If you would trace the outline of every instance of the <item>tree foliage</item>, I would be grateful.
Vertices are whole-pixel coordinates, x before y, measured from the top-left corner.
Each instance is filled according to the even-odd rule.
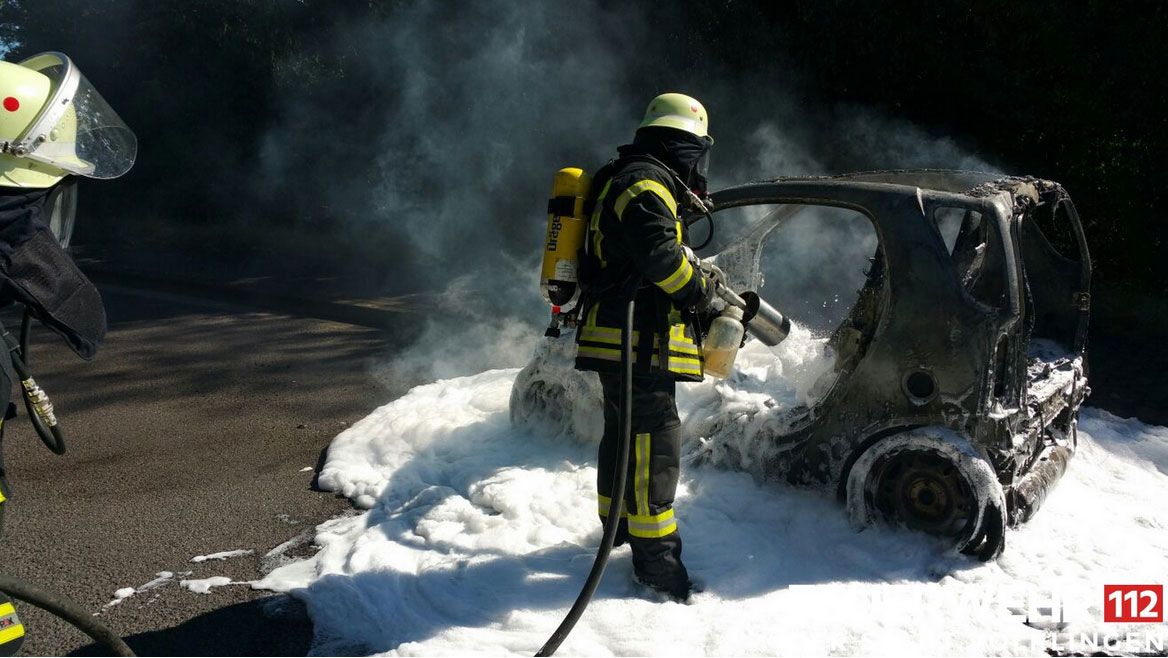
[[[1156,3],[1017,1],[838,0],[785,2],[688,0],[670,6],[669,61],[637,62],[637,53],[626,54],[630,62],[731,80],[747,74],[789,87],[815,107],[846,103],[878,107],[957,140],[971,150],[1012,166],[1013,171],[1056,179],[1069,189],[1087,223],[1094,257],[1104,277],[1156,291],[1168,291],[1168,246],[1162,237],[1168,96],[1164,72],[1168,63],[1168,9]],[[364,71],[376,64],[364,60],[358,43],[337,42],[337,26],[391,21],[406,2],[389,0],[0,0],[0,42],[14,46],[13,58],[49,49],[68,51],[139,135],[142,164],[120,181],[91,187],[86,204],[92,218],[84,227],[91,240],[127,220],[205,226],[210,236],[221,226],[224,243],[242,222],[274,226],[327,225],[335,211],[314,202],[302,184],[321,169],[352,178],[368,174],[362,163],[376,158],[375,145],[354,138],[344,146],[352,157],[320,162],[329,151],[311,140],[330,140],[338,126],[312,125],[304,142],[281,145],[282,157],[296,159],[299,179],[254,184],[266,175],[261,163],[270,126],[295,120],[282,100],[299,94],[318,107],[335,107],[338,124],[373,125],[380,109],[397,102],[393,94],[361,84]],[[600,0],[595,11],[624,12],[649,3]]]

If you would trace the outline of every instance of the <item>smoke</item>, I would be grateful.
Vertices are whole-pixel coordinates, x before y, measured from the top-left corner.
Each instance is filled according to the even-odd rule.
[[[261,163],[272,194],[287,194],[287,181],[305,178],[299,170],[308,159],[319,168],[307,193],[331,214],[343,217],[347,228],[395,235],[388,261],[401,260],[409,267],[391,268],[384,284],[389,290],[401,287],[400,277],[410,276],[409,285],[439,286],[459,276],[477,274],[496,295],[504,281],[490,280],[497,254],[521,256],[534,263],[542,227],[541,218],[554,171],[570,164],[594,169],[625,136],[643,101],[630,102],[627,53],[637,50],[652,58],[652,49],[637,45],[652,42],[635,26],[647,25],[642,17],[582,3],[501,2],[449,5],[426,2],[403,6],[381,23],[337,26],[332,57],[347,64],[345,74],[306,95],[293,86],[284,103],[284,119],[266,136]]]
[[[525,316],[523,312],[530,304],[516,307],[489,294],[483,294],[482,280],[475,275],[464,275],[451,280],[442,291],[431,295],[432,311],[409,327],[414,331],[401,332],[408,347],[391,360],[373,366],[374,377],[388,390],[400,394],[414,384],[466,375],[491,369],[522,364],[529,359],[543,331],[536,324],[540,316],[536,312]],[[530,277],[530,268],[513,261],[490,269],[494,275],[502,274],[522,280]],[[520,291],[507,288],[503,293],[518,298]]]
[[[947,139],[933,137],[909,124],[859,107],[811,107],[790,88],[753,76],[731,79],[711,68],[677,65],[680,26],[674,12],[654,6],[597,2],[556,3],[516,0],[490,3],[409,3],[379,22],[336,25],[329,56],[345,64],[343,75],[314,81],[310,92],[289,84],[280,119],[265,137],[260,159],[262,196],[292,195],[320,211],[356,241],[383,248],[376,284],[384,294],[432,290],[435,306],[458,307],[454,317],[433,318],[419,330],[409,350],[378,371],[387,382],[452,376],[525,362],[549,312],[538,294],[538,263],[547,199],[554,171],[568,165],[594,170],[630,139],[648,100],[663,91],[682,91],[702,99],[710,113],[716,142],[712,170],[714,187],[785,175],[821,174],[863,169],[918,167],[989,168]],[[810,231],[807,245],[791,247],[797,252],[819,249],[824,238]],[[832,235],[831,242],[847,241],[846,235]]]

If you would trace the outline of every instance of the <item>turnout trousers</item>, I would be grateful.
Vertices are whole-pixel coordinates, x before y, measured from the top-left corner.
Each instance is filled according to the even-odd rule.
[[[617,536],[617,546],[627,540],[631,547],[635,574],[642,582],[661,589],[688,588],[688,575],[681,561],[682,544],[673,508],[680,467],[681,429],[675,401],[676,384],[672,375],[665,373],[634,374],[632,385],[631,437],[627,480],[623,510],[612,498],[618,444],[621,389],[620,374],[601,372],[599,376],[603,391],[605,428],[598,455],[598,504],[602,521],[614,510],[621,510],[622,517]]]

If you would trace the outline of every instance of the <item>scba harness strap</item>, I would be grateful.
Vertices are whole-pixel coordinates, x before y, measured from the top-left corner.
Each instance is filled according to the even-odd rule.
[[[677,310],[666,296],[681,290],[693,277],[694,269],[684,255],[679,267],[659,281],[643,281],[636,291],[630,290],[628,283],[641,274],[630,259],[611,260],[605,218],[614,214],[618,225],[623,223],[623,211],[638,197],[645,195],[657,197],[676,225],[678,245],[683,244],[683,231],[674,190],[652,177],[634,182],[626,188],[611,185],[615,175],[622,174],[631,166],[641,162],[668,173],[666,180],[673,180],[687,191],[676,172],[652,156],[638,154],[611,160],[597,172],[584,207],[589,218],[585,239],[579,254],[581,299],[575,311],[577,318],[578,367],[585,369],[603,369],[620,360],[620,324],[611,314],[611,304],[629,294],[638,294],[637,325],[644,331],[634,331],[635,370],[644,375],[657,368],[688,379],[700,379],[702,370],[698,330],[685,311]],[[607,319],[599,318],[598,313],[604,305],[609,309]],[[649,289],[657,289],[665,295],[645,294]]]
[[[598,226],[598,213],[603,211],[603,205],[614,174],[630,164],[643,163],[651,164],[665,171],[681,189],[688,189],[678,173],[656,157],[646,154],[636,154],[613,159],[600,168],[593,177],[591,189],[583,204],[584,217],[589,218],[583,247],[580,251],[578,281],[581,288],[582,300],[586,294],[593,300],[612,293],[635,272],[628,267],[618,271],[607,269],[596,250],[596,234]],[[665,202],[676,210],[678,203],[672,197]],[[632,198],[625,199],[623,194],[621,200],[626,204]],[[662,188],[671,197],[672,193]],[[614,204],[614,211],[619,213]]]

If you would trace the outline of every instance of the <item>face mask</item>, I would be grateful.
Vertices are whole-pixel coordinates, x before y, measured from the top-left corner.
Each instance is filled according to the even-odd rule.
[[[703,194],[708,191],[708,182],[707,178],[711,156],[711,149],[712,143],[706,138],[706,145],[704,150],[695,164],[692,175],[692,188],[696,191]]]

